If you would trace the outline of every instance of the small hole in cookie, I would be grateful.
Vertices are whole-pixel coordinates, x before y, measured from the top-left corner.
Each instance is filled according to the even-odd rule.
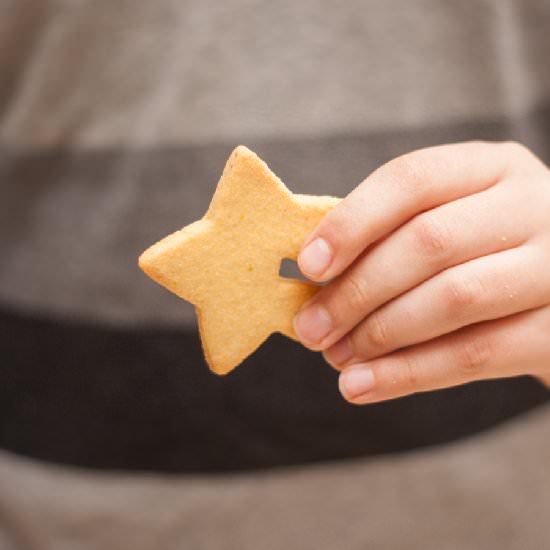
[[[285,258],[281,261],[279,272],[279,275],[283,278],[299,280],[304,281],[311,283],[317,284],[310,280],[305,277],[301,272],[296,261]]]

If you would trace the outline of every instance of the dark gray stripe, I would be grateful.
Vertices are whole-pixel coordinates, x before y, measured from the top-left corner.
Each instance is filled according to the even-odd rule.
[[[18,307],[43,310],[62,315],[128,324],[137,323],[186,324],[194,327],[193,309],[148,280],[136,267],[136,258],[142,250],[166,234],[202,216],[206,209],[226,159],[234,144],[223,143],[146,151],[119,150],[92,152],[61,151],[41,154],[27,154],[4,150],[0,157],[0,232],[2,261],[0,265],[0,300]],[[245,140],[245,144],[258,152],[293,191],[304,193],[344,195],[380,164],[404,152],[428,145],[472,139],[521,139],[548,162],[550,158],[550,106],[545,105],[534,111],[528,118],[517,121],[503,119],[464,123],[455,125],[367,135],[345,135],[313,139],[269,141]]]
[[[483,430],[546,401],[550,392],[532,378],[488,381],[364,407],[351,406],[343,401],[337,392],[337,374],[316,354],[281,336],[274,336],[229,377],[220,378],[210,373],[204,363],[197,335],[188,331],[113,330],[87,324],[72,324],[22,316],[0,309],[0,447],[42,459],[94,468],[184,471],[225,471],[270,467],[316,461],[390,453],[446,442]]]

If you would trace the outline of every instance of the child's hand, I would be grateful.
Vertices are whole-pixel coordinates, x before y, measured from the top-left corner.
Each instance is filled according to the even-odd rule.
[[[305,275],[316,281],[330,281],[297,316],[294,324],[303,344],[312,349],[323,350],[326,360],[340,370],[340,388],[345,398],[359,405],[481,379],[531,374],[547,380],[550,376],[550,171],[538,158],[517,143],[475,143],[441,146],[420,150],[393,160],[373,173],[324,218],[302,248],[298,264]]]

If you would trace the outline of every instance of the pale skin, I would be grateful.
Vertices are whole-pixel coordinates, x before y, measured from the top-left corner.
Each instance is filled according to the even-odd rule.
[[[295,329],[304,346],[322,352],[327,362],[340,371],[339,388],[345,399],[354,404],[367,404],[484,379],[530,375],[550,383],[550,169],[528,149],[516,143],[471,142],[426,148],[394,159],[371,174],[324,218],[305,242],[297,262],[306,277],[326,284],[295,318]]]

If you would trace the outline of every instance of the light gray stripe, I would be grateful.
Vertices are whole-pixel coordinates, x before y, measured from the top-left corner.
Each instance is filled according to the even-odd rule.
[[[40,310],[70,317],[95,319],[128,324],[156,323],[195,326],[193,308],[153,283],[137,269],[136,260],[141,251],[163,236],[201,217],[205,212],[226,159],[232,147],[227,144],[146,151],[74,152],[26,155],[5,152],[0,158],[0,254],[0,300],[17,307]],[[548,162],[550,147],[550,107],[536,111],[518,127],[506,120],[406,132],[295,141],[267,142],[252,140],[246,144],[258,152],[294,192],[344,196],[374,168],[398,154],[426,145],[477,138],[504,139],[523,135],[527,143]]]
[[[507,550],[539,550],[547,547],[550,510],[550,407],[546,407],[497,430],[449,447],[367,461],[353,461],[267,473],[209,477],[108,474],[64,469],[0,453],[0,538],[3,550],[64,550],[182,548],[201,550],[248,550],[269,549],[306,550],[423,549],[454,550],[477,548]]]
[[[285,0],[277,2],[234,0],[229,4],[212,0],[158,0],[154,2],[109,1],[100,6],[94,0],[12,0],[0,5],[0,144],[18,147],[153,147],[215,141],[240,141],[242,135],[268,139],[358,132],[451,123],[462,119],[499,117],[511,113],[520,117],[550,93],[548,58],[550,47],[550,0],[470,0],[466,2],[442,2],[438,0],[351,0],[336,4],[328,0]]]

